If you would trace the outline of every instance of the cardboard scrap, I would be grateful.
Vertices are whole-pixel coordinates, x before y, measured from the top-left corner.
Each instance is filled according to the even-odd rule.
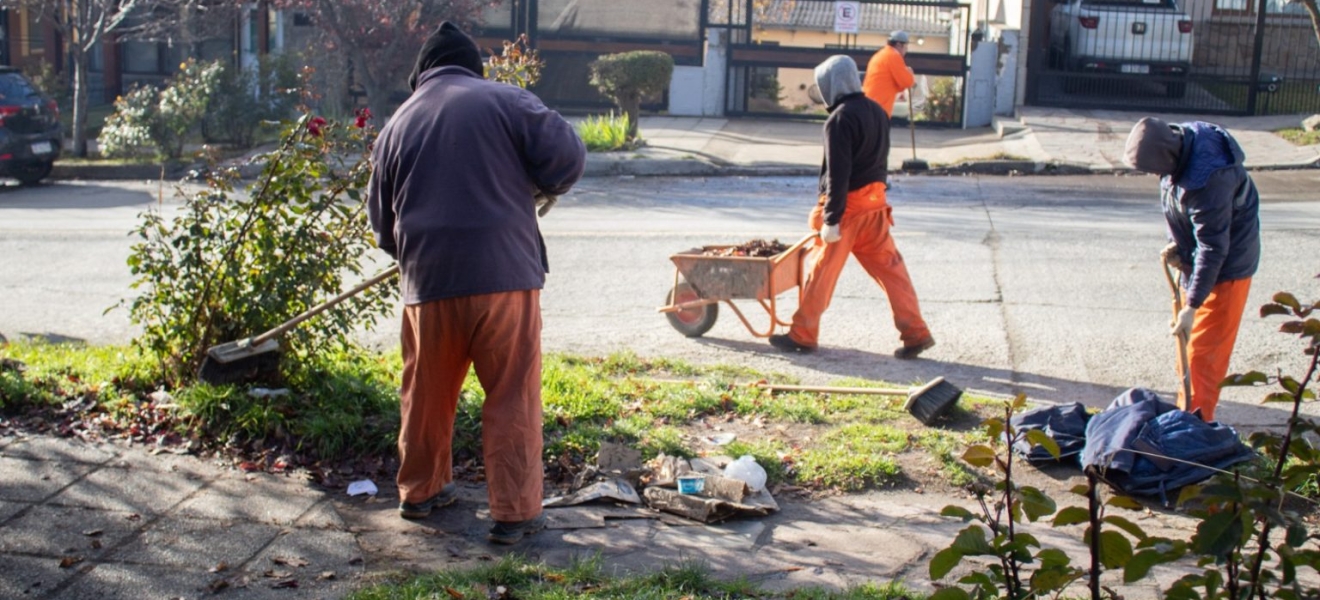
[[[643,495],[650,507],[706,523],[714,523],[737,517],[762,517],[778,511],[779,507],[771,495],[764,490],[739,502],[735,502],[701,495],[684,495],[672,489],[654,486],[646,488]]]
[[[597,467],[600,471],[622,473],[637,469],[642,465],[641,452],[624,444],[612,442],[601,442],[597,458]]]
[[[621,478],[615,478],[609,480],[598,482],[584,487],[570,494],[562,496],[557,496],[543,500],[542,507],[571,506],[602,499],[619,501],[634,504],[640,504],[641,500],[634,488],[625,480]]]

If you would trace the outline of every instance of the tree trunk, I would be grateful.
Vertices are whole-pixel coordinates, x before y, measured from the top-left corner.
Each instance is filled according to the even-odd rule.
[[[389,98],[394,88],[389,83],[384,81],[372,70],[365,67],[368,63],[364,52],[354,52],[354,66],[353,70],[354,78],[362,85],[365,92],[368,106],[372,113],[372,119],[377,127],[384,125],[378,121],[384,118],[388,106]],[[355,103],[349,110],[355,110],[359,108]]]
[[[635,95],[619,99],[620,107],[628,121],[628,127],[626,139],[630,142],[635,141],[638,135],[638,124],[640,108],[640,96]]]
[[[88,154],[88,146],[86,133],[88,104],[89,106],[88,71],[89,66],[86,55],[76,43],[69,45],[71,62],[73,69],[73,109],[71,138],[72,136],[71,150],[74,156],[84,159]]]

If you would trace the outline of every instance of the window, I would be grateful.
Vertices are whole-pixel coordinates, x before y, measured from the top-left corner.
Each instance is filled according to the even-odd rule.
[[[160,49],[158,44],[153,42],[147,42],[129,41],[122,44],[124,71],[130,73],[152,74],[161,72],[160,65]]]
[[[101,41],[97,41],[87,53],[89,71],[99,73],[104,71],[104,47]]]
[[[28,8],[24,9],[25,14],[22,22],[23,26],[23,36],[27,42],[24,45],[24,54],[33,55],[39,55],[44,54],[45,43],[44,26],[40,19],[40,11],[35,10]]]
[[[1215,0],[1214,7],[1214,13],[1241,14],[1255,14],[1260,0]],[[1303,3],[1285,0],[1266,0],[1266,15],[1290,15],[1307,16]]]
[[[297,27],[308,27],[313,24],[310,15],[304,12],[295,12],[293,16],[293,25]]]

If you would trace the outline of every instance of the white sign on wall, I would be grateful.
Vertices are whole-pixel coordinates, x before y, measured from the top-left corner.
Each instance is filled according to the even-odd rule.
[[[834,31],[837,33],[857,33],[859,30],[860,14],[860,2],[856,1],[835,1],[835,12]]]

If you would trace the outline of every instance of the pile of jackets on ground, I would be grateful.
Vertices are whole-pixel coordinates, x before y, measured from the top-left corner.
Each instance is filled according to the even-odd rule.
[[[1020,434],[1032,429],[1041,430],[1059,445],[1058,462],[1099,469],[1104,479],[1120,491],[1130,495],[1156,496],[1167,505],[1171,494],[1181,487],[1208,479],[1215,472],[1252,459],[1256,456],[1232,428],[1217,422],[1206,423],[1198,416],[1179,409],[1146,388],[1132,388],[1120,395],[1102,412],[1092,415],[1079,403],[1041,408],[1015,415],[1010,424]],[[1057,460],[1043,447],[1028,442],[1019,434],[1013,449],[1032,463],[1053,463]]]

